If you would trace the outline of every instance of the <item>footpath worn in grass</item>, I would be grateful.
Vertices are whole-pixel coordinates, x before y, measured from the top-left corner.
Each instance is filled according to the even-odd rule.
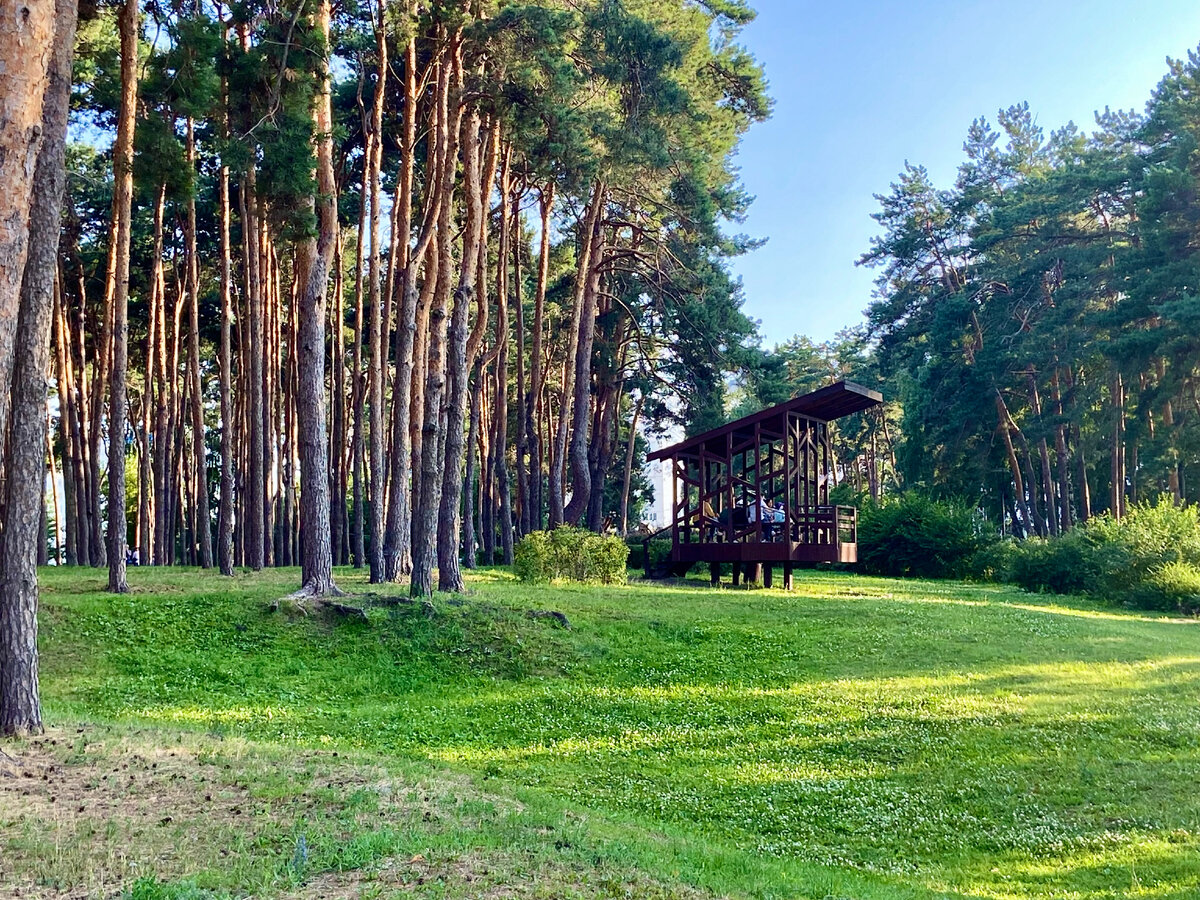
[[[798,579],[796,592],[709,590],[705,585],[526,588],[499,571],[475,576],[468,598],[372,611],[367,623],[271,614],[266,604],[295,584],[294,571],[224,579],[206,572],[133,570],[131,596],[106,596],[101,572],[44,573],[43,690],[56,742],[5,748],[48,776],[42,785],[75,783],[72,810],[111,794],[113,826],[70,812],[48,787],[0,793],[0,881],[21,879],[27,892],[118,887],[148,898],[166,890],[154,879],[183,879],[216,892],[387,896],[396,891],[442,896],[729,896],[844,898],[1200,898],[1200,626],[1188,621],[1036,598],[1004,588],[813,574]],[[163,803],[124,811],[114,778]],[[561,610],[572,628],[526,615],[529,610]],[[367,591],[360,573],[339,572],[343,589]],[[192,859],[177,850],[189,842],[205,849]]]

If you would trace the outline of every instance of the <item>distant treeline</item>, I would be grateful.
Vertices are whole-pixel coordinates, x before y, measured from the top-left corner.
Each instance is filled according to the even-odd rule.
[[[982,510],[1005,534],[1053,536],[1106,510],[1120,518],[1136,503],[1165,493],[1178,500],[1200,498],[1200,70],[1200,54],[1172,64],[1142,113],[1103,111],[1089,136],[1070,124],[1046,136],[1026,104],[1003,110],[996,127],[980,118],[970,126],[964,145],[965,159],[953,184],[939,188],[920,166],[907,165],[889,192],[878,197],[880,234],[861,262],[879,270],[877,295],[867,308],[867,324],[821,346],[800,337],[762,356],[745,381],[747,404],[766,402],[845,376],[881,389],[891,402],[885,412],[849,424],[845,469],[852,486],[874,495],[905,488],[962,500]]]

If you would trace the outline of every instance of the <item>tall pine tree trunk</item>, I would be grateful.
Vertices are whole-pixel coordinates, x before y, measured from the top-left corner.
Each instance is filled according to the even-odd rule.
[[[333,581],[329,523],[328,456],[324,376],[326,301],[329,271],[336,243],[337,216],[332,155],[332,122],[328,59],[325,55],[319,77],[319,90],[314,109],[314,128],[317,144],[317,236],[304,241],[298,255],[297,279],[299,287],[298,306],[297,362],[298,384],[296,404],[299,421],[299,449],[301,472],[300,518],[303,537],[302,568],[303,591],[317,596],[336,592]],[[330,0],[319,0],[315,23],[327,47],[330,27]]]
[[[28,4],[5,0],[0,8],[0,58],[4,63],[0,70],[0,172],[3,176],[3,188],[0,192],[0,384],[10,386],[14,362],[15,337],[23,276],[28,248],[31,196],[42,133],[43,100],[52,59],[55,25],[55,4],[46,2]],[[11,393],[4,389],[0,394],[0,423],[7,423],[10,410]],[[5,470],[3,452],[0,448],[0,475]]]
[[[437,176],[443,183],[439,192],[441,199],[437,240],[437,281],[430,306],[421,441],[419,485],[413,520],[413,569],[410,584],[411,596],[431,597],[433,589],[432,570],[436,555],[437,529],[442,483],[443,397],[446,375],[446,356],[447,304],[450,291],[452,258],[451,245],[453,182],[457,159],[458,118],[462,111],[456,99],[461,89],[461,33],[455,35],[440,68],[438,79]],[[451,116],[451,83],[455,86],[455,116]]]
[[[570,521],[565,510],[564,483],[568,435],[572,422],[571,414],[573,399],[577,394],[574,379],[581,362],[579,358],[579,346],[592,264],[591,253],[594,243],[593,236],[600,213],[601,184],[597,183],[579,236],[580,246],[567,354],[563,369],[559,401],[557,429],[555,433],[550,471],[550,523],[551,529]],[[581,418],[586,425],[586,409]],[[577,502],[577,513],[583,513]]]
[[[1125,435],[1126,431],[1125,418],[1125,389],[1122,375],[1118,372],[1113,377],[1111,395],[1114,421],[1111,448],[1111,490],[1110,509],[1115,518],[1122,518],[1126,511],[1126,450]]]
[[[590,399],[592,387],[592,355],[596,322],[596,310],[600,264],[602,257],[603,232],[601,225],[601,214],[605,199],[605,187],[598,183],[593,193],[592,226],[584,239],[591,243],[577,274],[582,290],[576,315],[578,334],[575,344],[573,385],[574,389],[570,457],[572,497],[564,512],[565,524],[576,525],[588,510],[592,490],[591,473],[588,456],[588,424],[590,416]]]
[[[122,92],[114,157],[114,217],[116,221],[116,239],[111,251],[115,259],[112,323],[112,371],[109,414],[108,562],[109,566],[108,589],[116,593],[128,592],[126,573],[127,522],[125,505],[126,411],[128,367],[128,304],[133,174],[133,148],[138,80],[139,6],[137,0],[125,0],[119,17]]]
[[[14,363],[7,418],[0,421],[5,450],[4,522],[0,535],[0,736],[42,732],[38,676],[37,623],[37,545],[45,540],[44,532],[38,533],[43,513],[44,457],[46,433],[46,380],[64,177],[64,156],[76,16],[75,0],[57,0],[49,35],[37,33],[24,52],[36,55],[52,50],[38,95],[41,138],[31,183],[30,206],[24,218],[28,250],[21,261],[15,341],[23,350]],[[6,104],[9,85],[0,80],[0,107]],[[0,158],[0,171],[7,176],[11,161]]]
[[[1016,504],[1023,520],[1019,525],[1026,536],[1032,533],[1035,527],[1034,514],[1029,505],[1021,470],[1012,438],[1012,420],[1002,396],[997,388],[995,392],[995,402],[999,420],[999,426],[1006,448],[1010,471],[1015,489]]]
[[[229,168],[223,161],[218,173],[219,187],[220,272],[221,323],[220,328],[220,462],[221,468],[218,516],[217,559],[221,575],[232,576],[234,567],[233,540],[235,483],[233,449],[233,434],[234,428],[232,394],[233,377],[232,364],[232,330],[233,314],[232,287],[232,258],[230,228],[231,210],[230,199]]]
[[[459,547],[461,504],[463,489],[464,418],[466,414],[468,381],[470,372],[467,356],[469,313],[475,294],[484,199],[481,195],[479,147],[480,118],[474,111],[463,124],[462,135],[463,193],[466,209],[460,275],[456,290],[448,340],[447,363],[446,436],[438,526],[437,554],[439,573],[438,590],[446,592],[461,592],[465,589],[459,565]]]
[[[493,414],[493,439],[492,466],[502,560],[504,565],[513,565],[513,523],[510,481],[507,463],[508,429],[509,324],[509,262],[510,234],[508,222],[511,205],[511,187],[509,173],[511,150],[505,160],[500,181],[501,200],[498,257],[496,345],[496,390]]]
[[[189,367],[191,383],[191,424],[193,432],[193,470],[196,487],[195,515],[200,568],[208,569],[213,567],[213,552],[210,522],[211,514],[207,486],[207,469],[205,449],[205,430],[203,408],[203,390],[200,361],[199,318],[200,266],[198,246],[195,197],[194,192],[189,195],[187,213],[190,317],[189,340]],[[194,123],[189,117],[186,123],[186,149],[190,170],[194,172],[196,167],[195,156]]]
[[[433,238],[433,228],[440,203],[436,187],[426,192],[420,235],[415,249],[410,249],[417,127],[417,69],[416,42],[413,36],[406,47],[401,158],[398,183],[399,229],[403,239],[397,242],[397,257],[393,265],[400,268],[394,285],[400,293],[395,334],[391,454],[389,460],[391,488],[385,530],[385,575],[390,582],[412,571],[412,519],[411,436],[415,336],[419,302],[418,280],[419,270]]]
[[[380,584],[386,580],[383,559],[386,474],[384,464],[386,423],[384,405],[384,327],[381,288],[382,251],[380,230],[382,195],[380,180],[382,157],[382,122],[387,72],[387,46],[383,5],[381,0],[376,25],[378,65],[366,163],[369,168],[369,214],[369,344],[368,399],[370,426],[370,441],[369,454],[371,493],[370,519],[369,576],[371,584]]]
[[[263,386],[264,364],[264,297],[263,274],[261,270],[259,207],[254,169],[252,165],[242,183],[244,249],[247,278],[248,329],[247,354],[249,363],[243,380],[246,403],[246,421],[249,439],[246,451],[248,488],[242,497],[242,516],[246,520],[244,528],[245,565],[255,571],[261,571],[265,564],[264,546],[265,542],[264,497],[265,473],[264,464],[264,405]]]
[[[552,183],[542,190],[540,198],[540,226],[539,255],[530,358],[530,380],[525,409],[525,428],[530,451],[529,469],[530,473],[530,525],[533,530],[541,529],[543,522],[543,469],[542,436],[539,426],[541,420],[543,385],[543,339],[550,250],[550,217],[554,200],[554,188]]]

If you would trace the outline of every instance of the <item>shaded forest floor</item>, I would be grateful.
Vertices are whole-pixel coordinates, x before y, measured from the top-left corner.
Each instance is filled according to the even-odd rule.
[[[797,591],[710,590],[705,585],[530,588],[495,570],[477,574],[465,598],[370,609],[367,622],[268,611],[298,580],[294,570],[224,578],[194,571],[131,570],[131,595],[107,597],[102,572],[44,571],[43,690],[51,732],[41,741],[0,743],[0,897],[132,895],[137,900],[234,896],[355,897],[549,897],[1080,898],[1195,898],[1200,889],[1200,628],[1191,622],[1033,597],[1004,588],[811,573],[797,579]],[[341,571],[343,589],[367,592],[363,574]],[[562,611],[571,627],[529,612]]]

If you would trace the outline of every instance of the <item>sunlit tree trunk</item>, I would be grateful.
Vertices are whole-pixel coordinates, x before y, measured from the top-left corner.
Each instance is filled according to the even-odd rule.
[[[52,54],[55,26],[55,4],[46,2],[29,3],[4,0],[0,5],[0,79],[0,172],[3,176],[3,188],[0,192],[0,384],[10,385],[14,361],[14,344],[23,275],[28,246],[31,195],[39,150],[42,144],[43,101]],[[0,394],[0,424],[8,421],[11,398],[10,391],[2,390]],[[3,451],[0,447],[0,475],[4,470]]]
[[[220,419],[221,423],[220,450],[221,463],[217,542],[217,559],[220,572],[227,576],[233,575],[234,563],[234,548],[233,543],[235,474],[234,469],[233,442],[234,422],[232,396],[233,375],[232,362],[232,324],[233,320],[231,226],[229,167],[223,161],[218,173],[219,190],[220,266],[220,292],[221,312],[220,335]],[[228,132],[227,123],[223,129]]]
[[[542,436],[539,426],[542,409],[543,379],[543,341],[550,248],[550,220],[554,199],[554,188],[551,182],[540,194],[540,232],[538,268],[530,356],[530,379],[524,414],[527,437],[530,450],[529,468],[530,474],[530,525],[533,530],[541,529],[543,520],[543,469]]]
[[[191,424],[193,432],[193,468],[195,484],[195,515],[199,564],[205,570],[213,567],[213,552],[210,522],[211,514],[207,488],[207,469],[204,437],[205,433],[199,335],[200,327],[199,309],[200,277],[200,265],[197,232],[195,192],[188,197],[187,212],[190,326],[189,331],[189,370],[191,382]],[[196,164],[193,120],[189,118],[186,123],[186,149],[189,166],[194,172]]]
[[[332,117],[329,78],[329,58],[325,55],[319,77],[319,89],[313,113],[317,148],[317,195],[315,199],[318,235],[303,242],[298,250],[297,281],[298,287],[296,351],[298,383],[296,406],[299,422],[299,451],[301,471],[302,590],[315,596],[337,592],[333,582],[329,519],[328,442],[326,421],[324,372],[326,305],[329,270],[336,244],[337,213],[332,155]],[[330,27],[330,0],[319,0],[316,13],[316,27],[327,45]]]
[[[371,492],[370,518],[369,575],[372,584],[385,582],[383,553],[386,488],[386,473],[384,462],[386,425],[384,405],[384,327],[381,288],[381,239],[380,230],[382,194],[380,180],[382,157],[382,121],[388,70],[387,48],[383,2],[380,3],[376,25],[376,45],[378,65],[366,161],[369,171],[369,190],[364,200],[369,200],[369,330],[368,399],[370,426],[369,456]]]
[[[114,148],[114,218],[116,222],[116,239],[111,252],[115,259],[112,322],[112,371],[109,414],[108,562],[109,566],[108,588],[111,592],[124,593],[129,590],[126,575],[127,524],[125,503],[126,413],[128,367],[128,302],[133,176],[133,147],[138,81],[139,6],[136,0],[125,0],[119,18],[122,90],[116,144]]]
[[[466,414],[468,381],[470,373],[467,357],[469,312],[475,296],[484,199],[481,195],[479,147],[480,118],[473,112],[462,125],[463,194],[466,210],[460,272],[449,330],[447,360],[446,435],[438,527],[438,545],[439,591],[460,592],[465,589],[459,565],[460,510],[463,488],[464,419]]]
[[[574,340],[572,427],[570,450],[571,483],[572,497],[564,512],[564,519],[567,525],[576,525],[588,509],[592,488],[588,452],[588,427],[592,381],[592,354],[594,342],[600,261],[602,257],[603,233],[600,223],[605,194],[604,185],[597,183],[592,198],[591,227],[585,231],[583,241],[590,247],[584,254],[577,273],[579,283],[575,321],[578,331]]]
[[[456,167],[459,107],[452,118],[450,107],[451,85],[461,86],[460,34],[455,34],[446,58],[441,64],[438,80],[438,113],[437,142],[439,146],[437,176],[442,180],[440,212],[437,240],[437,281],[430,307],[420,460],[419,489],[413,515],[413,570],[409,589],[413,596],[431,596],[433,588],[432,570],[436,555],[437,524],[442,482],[441,455],[443,437],[443,398],[446,375],[446,310],[451,285],[453,176]]]
[[[44,457],[46,442],[46,383],[64,178],[64,154],[76,17],[75,0],[57,0],[48,33],[43,28],[30,36],[24,52],[37,56],[48,50],[49,62],[44,62],[38,101],[41,138],[31,182],[31,204],[24,217],[28,251],[21,258],[15,339],[23,351],[14,362],[7,418],[0,421],[8,476],[4,488],[4,518],[0,536],[0,736],[42,732],[38,674],[37,621],[37,545],[45,542],[44,532],[39,533],[43,513]],[[0,78],[0,109],[7,105],[12,84]],[[11,164],[24,165],[23,158],[0,158],[0,172],[7,176]],[[0,257],[0,266],[13,262],[11,244]],[[6,15],[0,33],[14,26],[10,16]]]

